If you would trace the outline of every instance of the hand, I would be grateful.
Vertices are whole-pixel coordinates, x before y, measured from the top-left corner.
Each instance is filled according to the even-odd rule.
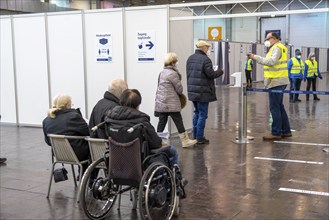
[[[306,78],[304,78],[303,80],[305,83],[306,79]]]
[[[254,58],[254,54],[251,53],[247,53],[248,60],[249,58],[253,59]]]
[[[322,80],[322,76],[318,77]]]

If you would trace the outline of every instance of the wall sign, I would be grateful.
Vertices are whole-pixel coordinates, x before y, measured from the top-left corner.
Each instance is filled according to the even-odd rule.
[[[112,60],[112,37],[111,33],[107,34],[96,34],[96,61],[99,62],[111,62]]]
[[[137,52],[137,58],[138,62],[151,62],[155,61],[155,32],[153,31],[138,31],[137,34],[137,46],[136,44]]]

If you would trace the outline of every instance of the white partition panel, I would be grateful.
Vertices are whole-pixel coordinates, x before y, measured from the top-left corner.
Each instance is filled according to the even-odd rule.
[[[142,103],[140,110],[150,115],[152,125],[157,127],[158,119],[153,116],[154,112],[155,96],[157,85],[159,72],[163,69],[163,63],[164,57],[168,51],[168,11],[167,6],[156,6],[152,7],[136,7],[126,8],[125,14],[126,26],[125,32],[126,34],[126,65],[128,86],[131,88],[136,88],[141,92],[142,98]],[[140,42],[137,38],[138,31],[140,33],[146,33],[151,36],[150,40],[155,44],[152,48],[154,53],[151,52],[149,58],[153,57],[155,61],[138,61],[138,55]],[[151,43],[145,43],[142,47],[146,46]]]
[[[70,95],[75,108],[81,108],[82,115],[85,116],[85,91],[84,68],[84,63],[83,54],[84,56],[83,43],[82,18],[81,12],[68,12],[64,13],[49,13],[47,26],[48,28],[49,50],[50,76],[51,98],[60,93],[64,93]]]
[[[115,79],[125,79],[124,68],[124,46],[122,10],[122,8],[119,9],[105,10],[94,10],[85,12],[85,28],[86,50],[87,83],[88,113],[88,119],[94,106],[103,96],[108,87],[109,82]],[[103,35],[110,36],[109,48],[112,48],[112,60],[108,62],[96,61],[98,51],[97,42],[99,35]]]
[[[0,108],[1,122],[12,123],[16,123],[16,113],[15,94],[14,73],[12,44],[11,21],[10,16],[6,17],[5,16],[0,18],[0,67]]]
[[[49,101],[48,96],[47,58],[46,51],[45,21],[43,14],[35,14],[31,15],[19,15],[14,17],[14,33],[15,53],[16,65],[17,87],[18,111],[18,116],[19,124],[36,125],[40,125],[43,119],[46,115]]]

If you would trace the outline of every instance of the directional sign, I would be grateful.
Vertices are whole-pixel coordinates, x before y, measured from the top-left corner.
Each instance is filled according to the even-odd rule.
[[[137,51],[137,58],[138,62],[151,62],[155,61],[155,50],[156,46],[155,37],[155,31],[138,31],[137,34],[137,43],[136,47]]]
[[[107,34],[96,34],[96,50],[95,48],[96,56],[96,61],[99,62],[111,62],[112,60],[112,37],[111,33]]]

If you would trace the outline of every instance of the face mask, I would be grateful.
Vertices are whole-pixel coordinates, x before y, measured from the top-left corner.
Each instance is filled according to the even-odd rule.
[[[179,63],[179,62],[177,61],[175,65],[177,68]]]
[[[264,43],[265,48],[266,47],[270,47],[271,45],[270,41],[266,40]]]
[[[297,55],[296,58],[300,59],[301,57],[301,55]]]
[[[211,53],[209,49],[207,52],[207,56],[210,56]]]
[[[315,60],[315,57],[312,57],[309,59],[314,60]]]

